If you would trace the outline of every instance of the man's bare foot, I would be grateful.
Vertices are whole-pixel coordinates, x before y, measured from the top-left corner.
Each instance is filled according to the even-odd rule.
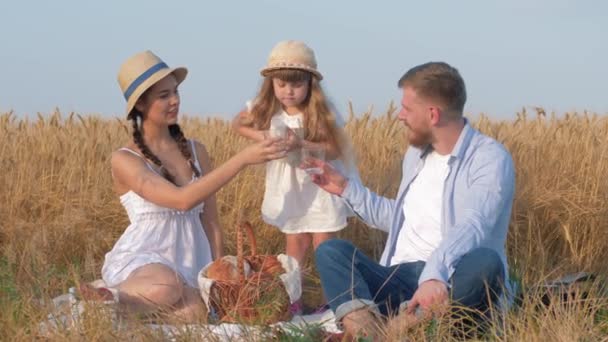
[[[395,337],[401,337],[405,336],[408,331],[428,320],[426,318],[420,315],[418,316],[404,312],[401,312],[399,315],[389,318],[386,324],[385,330],[388,336]]]
[[[81,283],[79,286],[79,291],[82,299],[89,301],[113,301],[114,297],[113,293],[108,289],[104,287],[97,288],[88,283]]]
[[[372,341],[381,340],[382,335],[381,322],[377,316],[370,309],[359,309],[348,314],[343,317],[342,322],[346,336],[355,340],[360,337],[364,337]]]

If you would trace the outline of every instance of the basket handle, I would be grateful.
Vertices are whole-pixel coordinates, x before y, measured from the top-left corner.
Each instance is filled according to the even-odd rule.
[[[252,256],[258,255],[257,254],[257,243],[252,225],[247,221],[242,222],[242,226],[245,230],[247,234],[249,242],[250,252]]]
[[[253,230],[253,228],[248,221],[242,221],[237,227],[237,269],[241,282],[243,282],[245,278],[244,267],[243,244],[243,236],[242,232],[244,228],[248,236],[250,248],[251,255],[255,257],[257,249],[257,244]]]

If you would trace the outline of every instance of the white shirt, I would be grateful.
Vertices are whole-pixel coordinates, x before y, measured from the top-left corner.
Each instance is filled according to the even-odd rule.
[[[424,166],[410,186],[404,200],[403,210],[405,220],[399,233],[395,253],[391,260],[390,265],[408,262],[425,261],[438,246],[441,241],[441,215],[444,184],[449,172],[448,162],[450,155],[441,155],[432,150],[425,158]]]

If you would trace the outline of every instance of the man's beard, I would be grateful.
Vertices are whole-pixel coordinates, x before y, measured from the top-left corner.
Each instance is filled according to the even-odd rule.
[[[427,146],[431,144],[433,140],[432,138],[432,134],[430,130],[422,131],[418,130],[414,130],[408,126],[409,131],[408,132],[408,141],[411,146],[418,148],[422,148]]]

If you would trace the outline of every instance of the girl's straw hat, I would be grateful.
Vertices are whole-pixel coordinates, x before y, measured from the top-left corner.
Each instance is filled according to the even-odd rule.
[[[318,81],[323,79],[321,74],[317,69],[317,64],[314,52],[304,43],[300,41],[289,40],[280,42],[273,48],[270,54],[266,66],[261,71],[262,76],[267,76],[269,71],[280,69],[297,69],[310,72],[317,77]]]
[[[145,51],[132,56],[123,63],[118,74],[118,82],[122,92],[127,102],[127,118],[131,119],[131,112],[137,101],[145,91],[169,74],[173,74],[179,85],[186,77],[187,73],[187,69],[183,67],[171,68],[165,63],[160,58],[150,51]]]

